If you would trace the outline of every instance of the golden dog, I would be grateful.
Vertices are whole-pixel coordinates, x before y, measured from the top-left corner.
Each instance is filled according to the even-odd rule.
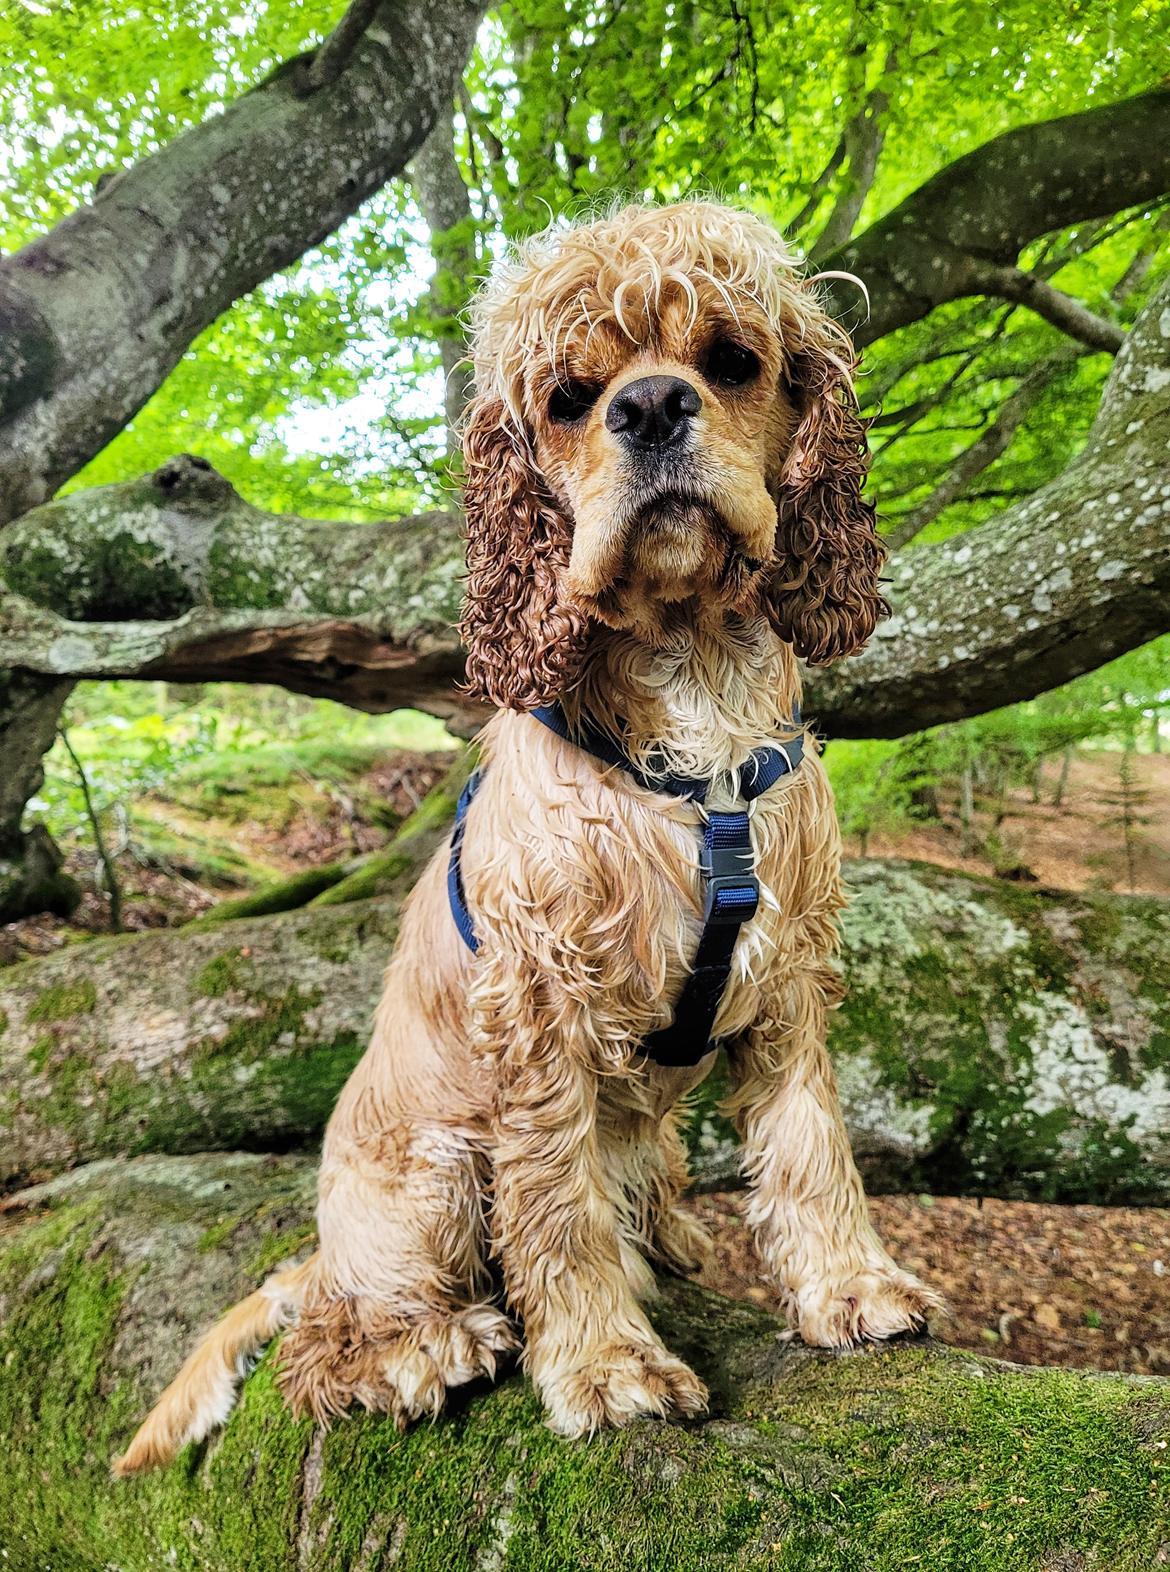
[[[123,1474],[160,1464],[225,1420],[247,1361],[282,1328],[281,1383],[293,1407],[326,1421],[355,1404],[407,1420],[440,1411],[447,1389],[493,1373],[523,1324],[526,1366],[556,1431],[571,1437],[647,1415],[693,1415],[705,1406],[703,1382],[664,1346],[641,1307],[654,1288],[650,1260],[692,1272],[709,1252],[704,1231],[676,1205],[688,1175],[671,1108],[711,1069],[713,1051],[692,1068],[662,1068],[639,1047],[670,1019],[696,950],[702,888],[694,801],[655,790],[523,713],[558,699],[569,724],[600,727],[644,774],[710,781],[709,805],[732,800],[754,748],[793,739],[800,694],[797,656],[822,663],[861,647],[883,610],[873,512],[861,494],[867,454],[852,385],[853,351],[776,233],[750,214],[697,202],[642,208],[528,239],[495,273],[473,308],[476,390],[464,434],[469,571],[464,628],[470,688],[502,707],[482,735],[483,782],[466,819],[461,876],[481,941],[476,954],[461,940],[448,905],[445,851],[430,864],[407,906],[368,1051],[342,1093],[326,1133],[320,1178],[319,1249],[305,1264],[277,1273],[206,1336],[116,1466]],[[810,745],[802,765],[755,802],[751,827],[761,905],[740,936],[712,1035],[726,1047],[760,1253],[805,1341],[829,1347],[919,1326],[938,1297],[893,1263],[873,1230],[839,1110],[824,1032],[841,987],[832,962],[841,897],[839,839],[827,777]],[[501,1262],[504,1304],[492,1290],[491,1258]]]

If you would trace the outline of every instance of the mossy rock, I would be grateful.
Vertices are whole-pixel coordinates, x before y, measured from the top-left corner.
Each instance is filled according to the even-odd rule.
[[[517,1375],[462,1393],[446,1416],[401,1435],[385,1417],[354,1416],[324,1435],[288,1416],[275,1390],[272,1353],[255,1371],[223,1436],[184,1454],[166,1473],[115,1484],[107,1468],[197,1332],[289,1250],[303,1246],[314,1185],[310,1161],[236,1154],[96,1164],[25,1194],[0,1220],[0,1433],[6,1460],[0,1550],[13,1570],[178,1572],[509,1572],[740,1572],[900,1571],[921,1565],[935,1572],[1148,1572],[1170,1551],[1170,1382],[1008,1366],[922,1341],[841,1357],[785,1342],[780,1324],[761,1310],[669,1281],[654,1313],[663,1336],[710,1384],[711,1414],[687,1425],[648,1423],[571,1444],[549,1433],[529,1385]]]
[[[830,1039],[853,1148],[870,1187],[1073,1201],[1170,1201],[1170,902],[1157,899],[1033,890],[908,862],[858,861],[845,865],[851,894],[842,922],[846,999],[832,1021]],[[689,1121],[690,1142],[701,1179],[708,1187],[733,1181],[738,1160],[733,1132],[717,1113],[726,1078],[717,1072],[698,1092]]]

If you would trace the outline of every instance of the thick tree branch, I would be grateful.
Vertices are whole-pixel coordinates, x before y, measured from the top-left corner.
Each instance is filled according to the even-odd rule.
[[[417,704],[452,719],[473,722],[484,713],[463,705],[453,690],[463,666],[455,631],[464,563],[459,517],[432,512],[387,524],[328,523],[271,514],[252,506],[203,461],[183,455],[141,481],[74,494],[29,513],[0,535],[0,647],[11,666],[46,676],[151,676],[175,681],[234,680],[277,683],[296,692],[336,698],[370,712]]]
[[[1113,213],[1170,193],[1170,88],[1164,87],[1129,100],[1009,131],[946,167],[856,239],[820,259],[823,267],[856,273],[870,290],[871,311],[852,331],[863,347],[928,314],[937,304],[985,291],[988,267],[1013,267],[1026,244],[1053,230]],[[853,322],[858,315],[856,289],[831,279],[826,285],[842,318]]]
[[[890,565],[892,614],[863,654],[817,676],[807,707],[831,735],[894,736],[1034,696],[1170,630],[1170,284],[1167,280],[1140,314],[1115,363],[1085,447],[1075,461],[1048,485],[987,523],[944,542],[894,556]]]
[[[354,41],[343,75],[306,98],[298,95],[299,62],[292,62],[259,87],[108,183],[90,205],[75,212],[47,235],[0,263],[0,336],[7,352],[0,362],[0,525],[44,500],[108,442],[164,380],[196,335],[241,296],[319,242],[409,160],[450,98],[482,6],[479,0],[383,0],[371,24]]]
[[[622,1572],[856,1568],[1153,1569],[1165,1542],[1165,1441],[1170,1429],[1170,1382],[1087,1372],[1019,1368],[921,1339],[847,1354],[806,1349],[758,1305],[732,1302],[676,1279],[665,1279],[651,1312],[666,1341],[711,1387],[710,1413],[686,1423],[642,1422],[571,1445],[553,1437],[519,1373],[459,1391],[443,1418],[400,1435],[388,1415],[355,1416],[324,1430],[293,1419],[280,1401],[271,1357],[252,1375],[222,1438],[189,1452],[162,1476],[129,1485],[110,1479],[109,1463],[201,1331],[312,1237],[314,1159],[232,1154],[97,1164],[10,1198],[0,1239],[0,1412],[5,1418],[5,1529],[14,1568],[199,1567],[204,1572],[355,1572],[622,1567]]]

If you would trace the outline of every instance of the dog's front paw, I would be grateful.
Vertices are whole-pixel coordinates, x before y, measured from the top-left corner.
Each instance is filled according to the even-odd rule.
[[[324,1424],[354,1406],[391,1415],[400,1429],[423,1415],[436,1416],[442,1409],[448,1389],[495,1374],[499,1360],[517,1347],[517,1338],[508,1320],[491,1305],[478,1305],[414,1316],[397,1316],[352,1300],[335,1300],[322,1307],[307,1306],[282,1343],[279,1385],[295,1414],[309,1413]]]
[[[864,1340],[878,1340],[924,1328],[929,1312],[944,1308],[941,1296],[909,1273],[888,1262],[865,1266],[849,1276],[824,1280],[794,1295],[800,1336],[808,1344],[824,1347],[846,1347]]]
[[[654,1340],[632,1339],[628,1341],[615,1340],[596,1347],[570,1365],[561,1367],[536,1380],[546,1407],[548,1427],[564,1437],[589,1435],[606,1426],[623,1426],[641,1417],[685,1417],[704,1411],[707,1403],[707,1389],[690,1368]]]

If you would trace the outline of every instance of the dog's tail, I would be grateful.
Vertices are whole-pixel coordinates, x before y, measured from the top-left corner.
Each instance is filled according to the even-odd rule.
[[[304,1264],[273,1273],[258,1290],[236,1305],[204,1336],[133,1438],[125,1453],[112,1464],[115,1476],[124,1477],[167,1465],[187,1443],[203,1439],[215,1428],[225,1423],[236,1400],[238,1386],[252,1361],[269,1341],[295,1318],[320,1259],[315,1252]]]

